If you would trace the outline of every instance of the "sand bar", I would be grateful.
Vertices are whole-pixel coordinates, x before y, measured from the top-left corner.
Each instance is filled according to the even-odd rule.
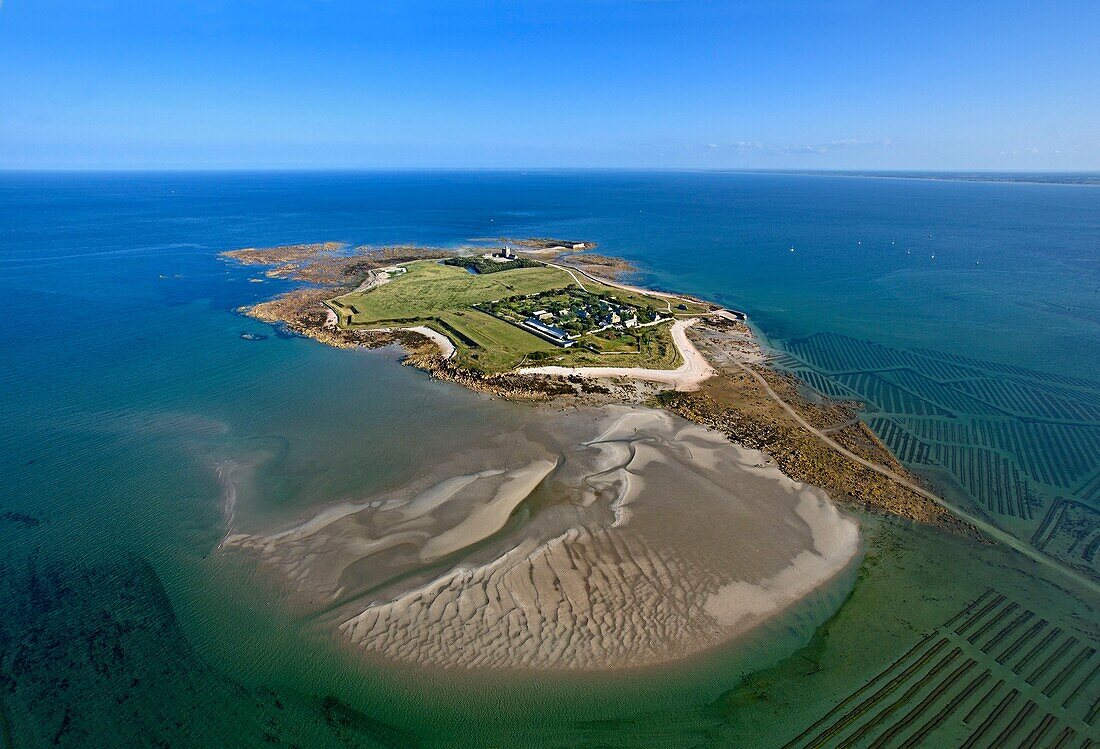
[[[350,645],[385,659],[427,667],[577,670],[602,670],[664,663],[681,659],[753,630],[839,574],[859,553],[857,524],[839,512],[820,490],[793,481],[766,463],[765,455],[731,444],[724,436],[659,410],[611,405],[563,413],[532,409],[530,423],[431,468],[423,479],[392,492],[318,510],[293,528],[238,532],[226,541],[227,548],[248,550],[322,614]]]

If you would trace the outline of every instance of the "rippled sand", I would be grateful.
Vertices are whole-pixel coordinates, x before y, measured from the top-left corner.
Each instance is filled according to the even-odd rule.
[[[235,534],[224,545],[253,551],[335,623],[341,635],[359,647],[392,660],[441,667],[600,669],[655,664],[684,657],[747,631],[835,576],[859,550],[856,523],[840,514],[819,489],[795,483],[766,463],[765,455],[732,445],[721,435],[662,412],[643,408],[612,407],[567,413],[533,412],[532,423],[519,432],[499,435],[491,444],[473,446],[435,467],[419,482],[388,494],[328,508],[295,527],[275,533]]]

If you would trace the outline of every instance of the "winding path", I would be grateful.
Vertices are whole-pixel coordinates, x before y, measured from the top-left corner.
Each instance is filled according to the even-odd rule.
[[[574,270],[566,266],[552,263],[546,263],[547,265],[564,271],[569,274],[582,290],[586,291],[588,290],[574,272]],[[587,276],[584,272],[577,269],[578,271]]]
[[[591,378],[610,378],[623,377],[672,385],[677,391],[687,391],[696,390],[702,382],[716,374],[715,370],[701,353],[687,337],[686,329],[698,321],[698,317],[685,320],[677,320],[673,322],[670,331],[673,340],[683,360],[681,366],[675,369],[653,369],[637,367],[585,367],[545,366],[521,368],[517,371],[521,374],[561,375],[566,376],[575,375]]]
[[[672,313],[671,300],[692,301],[676,294],[644,289],[597,276],[577,267],[554,263],[546,262],[547,265],[567,272],[582,289],[588,291],[576,274],[578,273],[587,278],[592,282],[650,296],[660,297],[664,299],[668,308],[668,312]]]

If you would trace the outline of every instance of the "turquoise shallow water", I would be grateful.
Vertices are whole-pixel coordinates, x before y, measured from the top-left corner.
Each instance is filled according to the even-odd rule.
[[[0,482],[1,581],[12,605],[0,631],[5,723],[42,743],[143,745],[185,725],[194,744],[230,735],[255,739],[265,733],[310,744],[338,741],[340,731],[384,745],[412,744],[407,725],[364,716],[344,703],[361,692],[323,634],[271,606],[270,584],[251,570],[209,555],[224,532],[226,507],[214,468],[228,460],[258,466],[255,494],[238,498],[241,513],[260,503],[267,517],[291,517],[312,504],[400,485],[416,477],[422,463],[457,442],[515,423],[514,410],[395,365],[395,352],[341,352],[279,333],[233,311],[285,288],[216,259],[221,249],[312,241],[457,244],[474,237],[547,235],[598,241],[603,251],[635,260],[643,282],[698,294],[748,311],[785,366],[822,391],[867,401],[867,420],[899,455],[945,490],[1062,561],[1095,570],[1100,487],[1100,191],[1089,187],[734,174],[416,172],[369,174],[0,175]],[[264,686],[306,677],[314,680],[291,696]],[[816,624],[812,615],[791,637],[805,639]]]

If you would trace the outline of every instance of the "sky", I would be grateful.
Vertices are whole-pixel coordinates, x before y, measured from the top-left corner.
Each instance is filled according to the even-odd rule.
[[[1100,170],[1100,0],[1083,2],[796,0],[480,0],[236,0],[0,0],[0,169],[554,168]]]

